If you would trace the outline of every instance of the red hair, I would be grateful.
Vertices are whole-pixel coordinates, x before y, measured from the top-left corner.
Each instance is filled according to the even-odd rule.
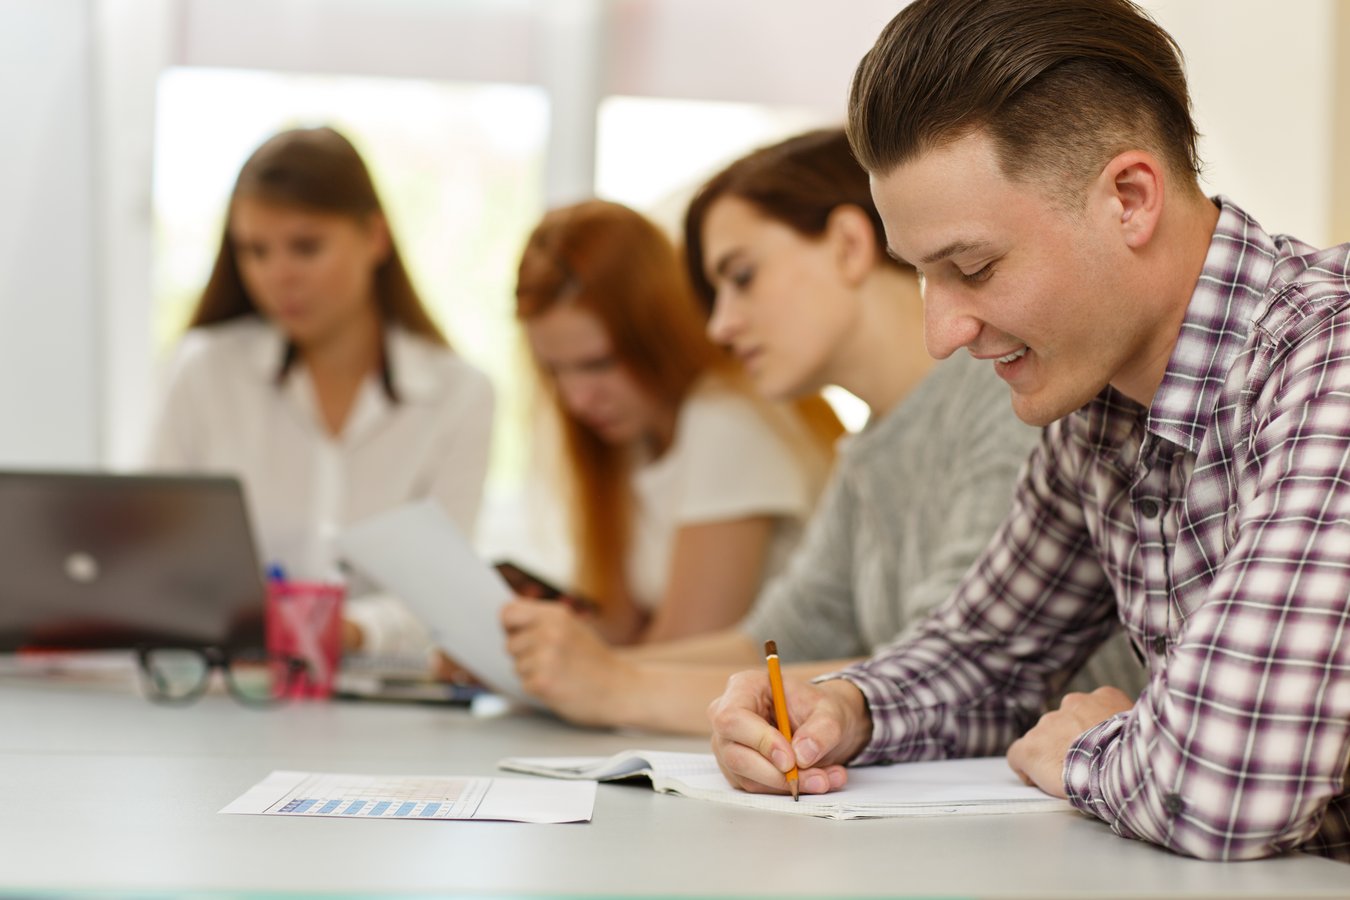
[[[648,219],[621,204],[592,200],[548,212],[528,239],[520,262],[516,292],[518,320],[527,321],[565,303],[597,315],[608,334],[616,362],[651,396],[671,410],[678,409],[696,382],[706,374],[717,373],[730,385],[752,397],[733,360],[707,337],[705,316],[691,288],[683,263],[669,238]],[[631,545],[632,507],[630,490],[632,461],[628,448],[611,445],[567,413],[556,390],[549,391],[561,426],[572,492],[570,514],[576,557],[576,587],[606,605],[630,598],[623,567]],[[829,443],[843,431],[834,418]]]

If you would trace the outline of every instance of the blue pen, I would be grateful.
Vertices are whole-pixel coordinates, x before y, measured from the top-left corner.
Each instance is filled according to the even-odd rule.
[[[285,571],[282,565],[278,563],[272,563],[267,568],[266,573],[267,581],[275,583],[282,583],[286,581]]]

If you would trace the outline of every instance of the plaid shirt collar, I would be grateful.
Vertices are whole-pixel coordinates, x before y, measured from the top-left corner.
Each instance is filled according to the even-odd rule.
[[[1149,410],[1147,426],[1149,431],[1195,454],[1206,433],[1225,377],[1260,313],[1278,253],[1274,240],[1250,216],[1224,196],[1213,198],[1221,211],[1199,279],[1161,383]]]

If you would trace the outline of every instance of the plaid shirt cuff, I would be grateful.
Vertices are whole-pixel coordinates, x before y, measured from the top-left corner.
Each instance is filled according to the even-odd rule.
[[[847,765],[854,766],[937,759],[947,756],[938,742],[928,735],[938,719],[937,711],[907,706],[904,695],[893,680],[851,668],[812,679],[817,682],[837,678],[845,679],[858,687],[865,699],[872,724],[872,739]]]
[[[894,684],[886,680],[855,671],[835,675],[854,684],[862,692],[872,719],[872,738],[848,764],[852,766],[894,762],[896,745],[901,738],[896,727],[898,718],[895,714]]]
[[[1065,792],[1071,804],[1079,810],[1115,826],[1115,817],[1106,805],[1102,783],[1103,759],[1107,750],[1121,733],[1131,713],[1124,712],[1104,721],[1085,732],[1073,743],[1066,757],[1063,774]]]

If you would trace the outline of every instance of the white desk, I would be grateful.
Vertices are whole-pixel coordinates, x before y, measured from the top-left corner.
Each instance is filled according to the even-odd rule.
[[[214,695],[187,709],[155,707],[131,691],[0,679],[0,895],[101,889],[145,896],[201,892],[415,892],[499,897],[632,895],[903,896],[1055,897],[1060,896],[1345,897],[1350,894],[1350,866],[1299,854],[1257,863],[1201,863],[1114,836],[1100,823],[1069,813],[843,822],[783,816],[656,794],[646,787],[601,784],[592,824],[563,825],[225,816],[217,811],[275,768],[411,774],[495,775],[495,760],[505,755],[606,754],[630,747],[702,751],[703,741],[584,731],[533,714],[486,720],[435,707],[312,703],[259,712]]]

